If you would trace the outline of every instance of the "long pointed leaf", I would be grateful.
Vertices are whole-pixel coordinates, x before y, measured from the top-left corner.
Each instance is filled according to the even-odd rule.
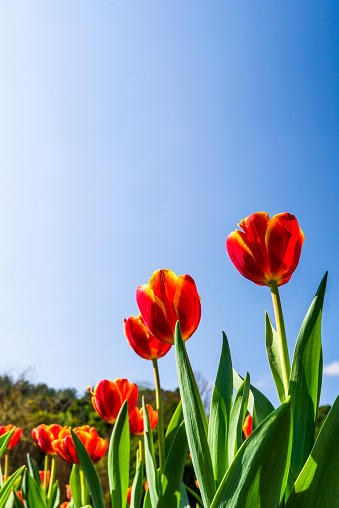
[[[190,508],[190,504],[188,498],[186,489],[183,483],[181,485],[181,494],[179,508]]]
[[[143,466],[141,461],[139,461],[138,467],[133,481],[131,495],[131,501],[130,508],[140,508],[141,504],[142,497],[142,493],[143,471]]]
[[[126,503],[129,478],[130,443],[130,437],[128,411],[128,404],[126,399],[121,408],[114,426],[110,442],[108,460],[108,470],[110,490],[111,494],[112,508],[118,508],[125,507]]]
[[[278,335],[276,331],[273,326],[269,316],[267,312],[265,314],[265,327],[266,349],[270,367],[277,390],[281,404],[285,399],[285,391],[283,381],[283,375],[282,373],[283,369],[279,350],[278,339]]]
[[[280,501],[282,486],[288,472],[292,437],[292,421],[291,402],[289,397],[286,402],[268,416],[265,421],[261,423],[245,441],[232,462],[214,498],[210,508],[278,508]]]
[[[146,405],[143,396],[142,403],[143,407],[144,429],[145,456],[146,475],[149,483],[149,488],[148,490],[150,497],[152,508],[156,508],[158,501],[159,496],[158,491],[158,481],[156,465],[154,453],[153,441],[153,437]]]
[[[168,454],[176,434],[183,420],[183,414],[182,403],[183,402],[179,401],[178,405],[172,417],[167,429],[165,439],[165,454],[167,457],[167,453]]]
[[[233,387],[233,377],[231,357],[227,337],[223,331],[223,343],[220,361],[212,398],[208,431],[208,442],[212,460],[216,487],[218,487],[228,467],[228,462],[227,443],[230,419],[230,414],[232,405]]]
[[[250,377],[248,373],[245,379],[237,392],[231,412],[230,419],[228,441],[228,463],[231,464],[233,458],[242,444],[242,430],[246,414],[249,396],[250,384]]]
[[[316,423],[316,417],[321,385],[322,367],[321,324],[322,310],[326,286],[327,272],[320,284],[317,292],[305,317],[298,336],[293,358],[289,392],[292,398],[293,418],[293,437],[292,460],[292,469],[294,480],[298,476],[306,461],[313,447]]]
[[[81,486],[80,473],[78,465],[74,464],[72,468],[71,474],[70,477],[70,483],[71,493],[73,501],[75,508],[81,508],[82,504],[81,497]]]
[[[265,395],[252,385],[250,385],[250,392],[248,405],[248,409],[251,414],[253,418],[253,429],[255,428],[271,414],[275,409],[271,402],[267,399]],[[239,375],[233,367],[233,383],[236,390],[238,390],[244,378]]]
[[[0,508],[4,507],[7,501],[11,491],[15,484],[18,479],[19,479],[25,468],[25,466],[23,466],[20,468],[14,473],[11,476],[5,483],[0,492]]]
[[[188,447],[187,444],[187,440],[184,421],[179,428],[167,457],[166,460],[164,470],[161,481],[161,486],[162,490],[157,507],[158,508],[179,508],[180,499],[181,495],[182,479]]]
[[[94,508],[105,508],[101,486],[95,468],[87,451],[85,447],[81,441],[71,428],[71,433],[73,438],[74,444],[79,460],[84,472],[92,498]]]
[[[212,462],[207,440],[207,435],[204,421],[207,417],[202,405],[201,398],[195,387],[195,381],[182,338],[179,323],[177,321],[175,333],[175,348],[177,372],[182,403],[187,437],[192,458],[193,466],[196,474],[205,508],[209,507],[215,493],[215,485]]]
[[[295,484],[286,504],[286,508],[337,508],[339,500],[339,396],[337,397],[322,427],[309,457]]]

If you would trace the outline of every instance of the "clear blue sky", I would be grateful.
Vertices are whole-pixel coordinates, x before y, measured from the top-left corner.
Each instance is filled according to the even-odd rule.
[[[324,375],[322,403],[332,403],[339,389],[339,349],[337,320],[339,299],[338,169],[339,165],[339,6],[337,1],[186,1],[30,0],[2,0],[0,23],[0,230],[2,239],[0,253],[0,370],[17,374],[29,369],[30,380],[58,387],[75,386],[80,392],[104,378],[126,377],[135,381],[153,381],[151,364],[135,355],[123,335],[123,318],[136,313],[135,288],[146,282],[157,268],[168,268],[179,274],[188,273],[195,279],[202,302],[202,323],[187,345],[193,369],[212,382],[215,378],[221,347],[221,330],[228,334],[234,366],[242,374],[250,371],[252,382],[276,403],[277,399],[267,360],[264,342],[264,310],[273,315],[269,290],[240,277],[226,254],[225,239],[241,219],[256,211],[266,211],[271,215],[286,211],[295,214],[306,237],[298,269],[281,291],[291,356],[300,325],[325,270],[330,270],[323,319],[324,362],[335,375]],[[177,384],[173,349],[159,364],[163,387],[175,388]]]

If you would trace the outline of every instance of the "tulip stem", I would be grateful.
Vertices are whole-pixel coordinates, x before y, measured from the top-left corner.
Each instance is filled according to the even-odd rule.
[[[4,454],[5,458],[4,471],[4,482],[6,482],[8,477],[9,467],[9,450],[6,450]]]
[[[270,285],[273,305],[275,317],[276,326],[278,338],[278,345],[282,370],[283,382],[285,393],[285,398],[287,398],[289,391],[290,369],[290,362],[285,328],[283,315],[280,297],[278,287],[277,281],[271,281]]]
[[[44,467],[44,473],[43,488],[46,492],[47,490],[47,483],[48,465],[48,454],[45,454]]]
[[[48,490],[47,498],[49,499],[51,495],[52,490],[55,478],[55,456],[52,456],[51,463],[51,467],[50,480]]]
[[[160,380],[157,359],[152,359],[155,379],[156,403],[157,410],[158,414],[158,428],[159,450],[159,455],[160,469],[163,473],[165,461],[165,452],[164,433],[163,414],[163,410],[161,392]]]
[[[142,442],[140,438],[139,441],[139,462],[142,462],[143,461],[142,448]]]

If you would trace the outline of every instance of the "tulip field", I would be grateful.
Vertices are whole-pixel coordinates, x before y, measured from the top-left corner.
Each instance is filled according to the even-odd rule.
[[[282,305],[278,287],[288,283],[299,263],[304,239],[304,235],[295,217],[287,212],[270,218],[264,211],[251,215],[240,222],[239,229],[229,234],[226,241],[228,257],[240,274],[252,282],[270,289],[275,316],[265,315],[265,342],[268,361],[281,405],[276,408],[260,390],[251,384],[250,373],[240,373],[234,364],[225,332],[209,410],[205,409],[185,345],[199,326],[202,301],[193,278],[187,274],[178,276],[168,268],[154,271],[148,283],[137,287],[136,299],[140,314],[123,319],[124,332],[130,346],[141,358],[148,361],[154,372],[155,398],[153,405],[138,400],[138,386],[127,379],[101,380],[86,389],[98,418],[112,427],[110,441],[102,437],[96,428],[85,421],[75,427],[42,421],[31,432],[31,442],[44,456],[44,468],[40,469],[31,456],[22,457],[22,465],[14,471],[10,468],[11,454],[22,437],[22,431],[15,421],[5,422],[0,428],[0,453],[2,468],[0,479],[0,508],[204,508],[339,508],[339,401],[338,397],[327,415],[320,432],[316,434],[323,370],[321,334],[322,311],[327,279],[327,272],[312,295],[304,295],[310,306],[295,341],[293,356],[288,350]],[[180,398],[169,422],[165,422],[160,377],[159,360],[174,347]],[[56,471],[56,457],[70,465],[71,471],[67,487],[67,501],[60,502],[64,497],[64,486],[60,486]],[[104,495],[97,468],[106,454],[109,490],[109,503]],[[184,481],[187,460],[192,464],[196,489]],[[131,439],[138,441],[137,449],[131,446]]]

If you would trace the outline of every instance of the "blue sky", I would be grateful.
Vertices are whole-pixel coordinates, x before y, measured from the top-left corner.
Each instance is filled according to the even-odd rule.
[[[135,1],[50,0],[1,1],[0,36],[0,165],[0,222],[2,245],[0,252],[0,370],[17,374],[27,371],[30,379],[58,387],[75,386],[80,392],[104,378],[126,377],[134,381],[154,381],[151,364],[135,355],[123,335],[123,318],[136,313],[135,288],[146,282],[157,268],[168,268],[179,274],[188,273],[195,279],[202,303],[201,325],[186,345],[194,369],[212,383],[215,377],[221,348],[221,330],[227,332],[234,366],[242,374],[250,371],[252,382],[277,404],[277,399],[266,356],[264,340],[264,310],[273,315],[270,292],[241,277],[226,254],[225,239],[241,219],[254,212],[265,211],[272,215],[285,211],[295,214],[306,237],[299,265],[290,282],[281,291],[291,357],[301,323],[325,270],[330,271],[323,315],[323,351],[328,374],[324,376],[322,403],[332,403],[339,391],[339,355],[337,324],[339,293],[338,261],[339,71],[339,11],[338,2],[271,2]],[[176,388],[177,384],[173,349],[159,363],[163,387]]]

